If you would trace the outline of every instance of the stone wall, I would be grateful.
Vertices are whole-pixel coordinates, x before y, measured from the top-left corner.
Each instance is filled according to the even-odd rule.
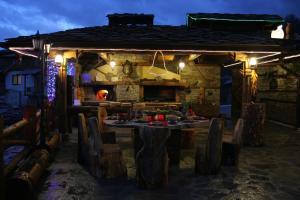
[[[221,70],[220,66],[197,65],[193,64],[195,63],[190,62],[184,69],[181,73],[181,79],[187,81],[191,88],[190,93],[187,94],[186,97],[187,100],[193,103],[199,103],[212,104],[219,105],[220,103],[220,82]]]
[[[292,125],[297,126],[297,100],[298,90],[297,83],[298,85],[298,80],[297,76],[293,73],[297,68],[297,64],[287,64],[282,67],[280,65],[259,67],[257,71],[259,76],[258,83],[258,100],[262,102],[266,103],[267,113],[267,118],[273,120]]]
[[[134,54],[125,53],[121,54],[114,54],[108,59],[116,61],[116,67],[112,70],[110,66],[107,64],[92,70],[89,73],[92,81],[96,81],[123,82],[125,86],[134,86],[137,90],[130,90],[131,92],[125,95],[124,90],[120,90],[120,86],[116,86],[116,100],[142,100],[137,98],[137,96],[142,94],[141,90],[142,88],[137,89],[138,87],[137,83],[141,80],[159,80],[179,81],[186,82],[189,87],[185,89],[179,88],[177,90],[176,101],[186,101],[194,103],[204,103],[208,104],[219,105],[220,101],[220,67],[207,65],[196,65],[192,62],[186,63],[186,67],[179,73],[176,73],[177,65],[179,63],[168,60],[167,59],[166,64],[168,71],[165,70],[161,58],[155,62],[155,67],[151,67],[153,56],[146,54]],[[129,75],[125,75],[123,71],[123,66],[126,60],[130,61],[134,65],[132,66],[133,72]]]

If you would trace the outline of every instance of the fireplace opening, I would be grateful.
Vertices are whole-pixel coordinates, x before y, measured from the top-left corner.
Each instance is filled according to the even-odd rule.
[[[101,91],[106,90],[108,92],[106,96],[106,100],[109,101],[116,101],[116,97],[114,89],[114,87],[110,85],[95,85],[97,86],[93,86],[93,91],[95,95],[95,98],[100,90]]]
[[[144,86],[144,101],[148,101],[165,102],[175,102],[176,100],[176,87],[164,86]]]

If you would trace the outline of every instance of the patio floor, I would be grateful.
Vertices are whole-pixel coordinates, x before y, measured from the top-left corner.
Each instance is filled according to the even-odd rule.
[[[38,199],[57,200],[82,199],[96,199],[107,200],[120,199],[124,200],[135,199],[141,199],[145,200],[156,199],[162,200],[167,199],[248,199],[258,200],[263,199],[276,199],[280,200],[289,199],[300,199],[300,133],[293,130],[272,124],[267,124],[265,128],[265,146],[257,148],[247,147],[242,149],[239,168],[223,167],[218,175],[214,176],[196,176],[193,169],[194,163],[194,151],[183,151],[182,158],[179,169],[175,168],[170,169],[169,184],[167,188],[155,190],[143,190],[138,188],[135,183],[134,176],[135,170],[132,156],[133,150],[128,146],[124,146],[123,151],[123,155],[127,163],[129,178],[121,180],[97,180],[90,175],[83,167],[78,164],[76,156],[77,152],[77,133],[69,134],[69,139],[62,145],[55,158],[48,170],[41,184]]]

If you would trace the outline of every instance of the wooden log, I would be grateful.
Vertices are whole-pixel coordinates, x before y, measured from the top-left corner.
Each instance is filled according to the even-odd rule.
[[[3,134],[1,136],[0,134],[0,139],[2,139],[6,138],[15,133],[20,129],[24,127],[28,124],[29,124],[29,121],[25,119],[21,120],[14,124],[8,127],[3,130]]]
[[[53,151],[57,148],[61,141],[61,137],[60,133],[56,132],[55,132],[50,139],[50,140],[47,141],[47,145],[50,151]]]
[[[244,104],[242,117],[244,121],[243,142],[244,145],[253,146],[262,146],[264,143],[263,133],[262,130],[264,125],[265,117],[265,106],[264,104],[250,103],[248,104]]]
[[[222,148],[223,128],[224,124],[223,120],[216,118],[212,118],[210,126],[208,136],[208,140],[206,146],[206,157],[208,169],[208,174],[216,174],[219,170],[221,165],[222,153]]]
[[[20,167],[11,178],[8,179],[7,184],[7,193],[8,199],[35,199],[34,189],[33,189],[36,185],[46,167],[47,167],[49,159],[49,153],[45,150],[36,150]]]
[[[136,157],[137,183],[139,187],[146,188],[155,188],[159,187],[166,186],[168,182],[168,155],[166,149],[166,144],[167,140],[170,135],[169,129],[166,127],[150,127],[146,126],[140,128],[140,137],[143,142],[143,146],[137,154]]]
[[[27,157],[31,150],[30,148],[26,148],[24,149],[14,157],[12,161],[5,167],[4,172],[4,176],[7,176],[15,170],[19,162],[26,157]]]

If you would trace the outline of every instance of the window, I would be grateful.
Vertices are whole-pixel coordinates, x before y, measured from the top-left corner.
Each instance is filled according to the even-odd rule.
[[[21,85],[22,83],[22,75],[18,74],[14,75],[12,75],[12,84],[15,85]]]

